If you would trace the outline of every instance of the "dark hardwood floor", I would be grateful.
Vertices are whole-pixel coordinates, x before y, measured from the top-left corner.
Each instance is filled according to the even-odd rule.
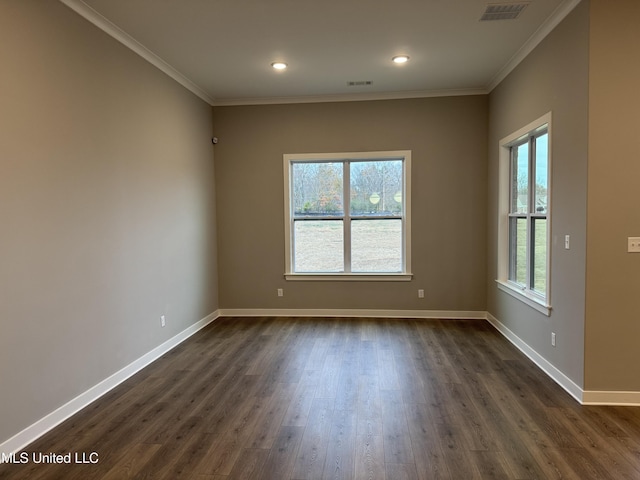
[[[308,479],[466,480],[471,479],[640,479],[640,407],[582,407],[484,321],[309,318],[235,318],[216,321],[25,449],[25,453],[76,453],[98,463],[70,464],[2,464],[0,470],[1,479],[189,479],[193,480]]]

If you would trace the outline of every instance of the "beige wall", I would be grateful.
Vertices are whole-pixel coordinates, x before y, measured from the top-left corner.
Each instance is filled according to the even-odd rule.
[[[359,102],[285,105],[214,107],[214,132],[221,142],[215,147],[220,288],[220,308],[385,309],[465,310],[485,311],[487,96],[459,97]],[[392,150],[412,150],[412,248],[414,280],[410,282],[305,282],[284,280],[284,208],[283,153],[300,153]],[[417,299],[418,288],[425,289],[425,299]],[[276,288],[284,288],[284,297],[277,298]]]
[[[209,106],[59,2],[8,0],[0,2],[0,293],[0,443],[217,309],[216,253],[211,111]],[[168,327],[160,328],[159,315],[167,315]]]
[[[640,254],[627,254],[627,236],[640,236],[640,209],[636,208],[635,199],[640,188],[640,65],[637,58],[640,47],[640,2],[633,0],[615,1],[591,0],[591,27],[589,111],[589,166],[587,286],[585,385],[590,390],[625,391],[640,391],[640,297],[638,287],[640,283]]]
[[[491,94],[490,101],[488,211],[488,311],[538,353],[579,386],[584,386],[584,318],[585,286],[588,117],[588,82],[589,16],[588,1],[584,0]],[[494,281],[497,277],[498,146],[501,139],[549,112],[552,111],[551,233],[552,237],[551,260],[551,317],[544,316],[518,300],[498,290]],[[564,238],[567,234],[571,236],[571,250],[564,250]],[[557,333],[557,347],[551,347],[551,332]]]

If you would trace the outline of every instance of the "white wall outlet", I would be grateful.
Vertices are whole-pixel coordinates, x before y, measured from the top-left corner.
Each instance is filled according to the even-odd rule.
[[[282,288],[278,288],[277,291],[277,296],[279,297],[283,297],[284,293],[283,294],[283,290]]]
[[[161,327],[165,327],[166,325],[166,320],[164,315],[163,315],[160,317]]]
[[[565,249],[569,250],[570,248],[570,235],[565,235]]]
[[[553,332],[551,334],[551,344],[554,348],[556,345],[556,334],[557,333]]]
[[[633,253],[639,253],[640,251],[640,237],[628,237],[628,252]]]
[[[424,289],[418,289],[418,298],[424,298]]]

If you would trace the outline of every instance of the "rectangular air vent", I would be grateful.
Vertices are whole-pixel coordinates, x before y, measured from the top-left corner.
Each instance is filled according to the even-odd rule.
[[[486,9],[480,19],[480,21],[505,20],[510,20],[517,19],[529,4],[531,2],[519,2],[521,3],[499,4],[491,4],[487,5]]]
[[[348,80],[347,85],[351,87],[356,86],[368,86],[372,85],[373,82],[371,81],[349,81]]]

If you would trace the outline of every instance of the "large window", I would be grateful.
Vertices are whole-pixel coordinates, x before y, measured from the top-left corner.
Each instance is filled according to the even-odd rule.
[[[549,314],[549,280],[550,252],[549,246],[550,184],[550,128],[551,116],[548,114],[501,141],[500,177],[501,181],[500,198],[501,211],[499,253],[499,284],[507,292],[521,297],[528,303],[544,313]]]
[[[410,151],[393,152],[284,155],[285,184],[286,272],[288,279],[410,279],[410,256],[409,191]]]

